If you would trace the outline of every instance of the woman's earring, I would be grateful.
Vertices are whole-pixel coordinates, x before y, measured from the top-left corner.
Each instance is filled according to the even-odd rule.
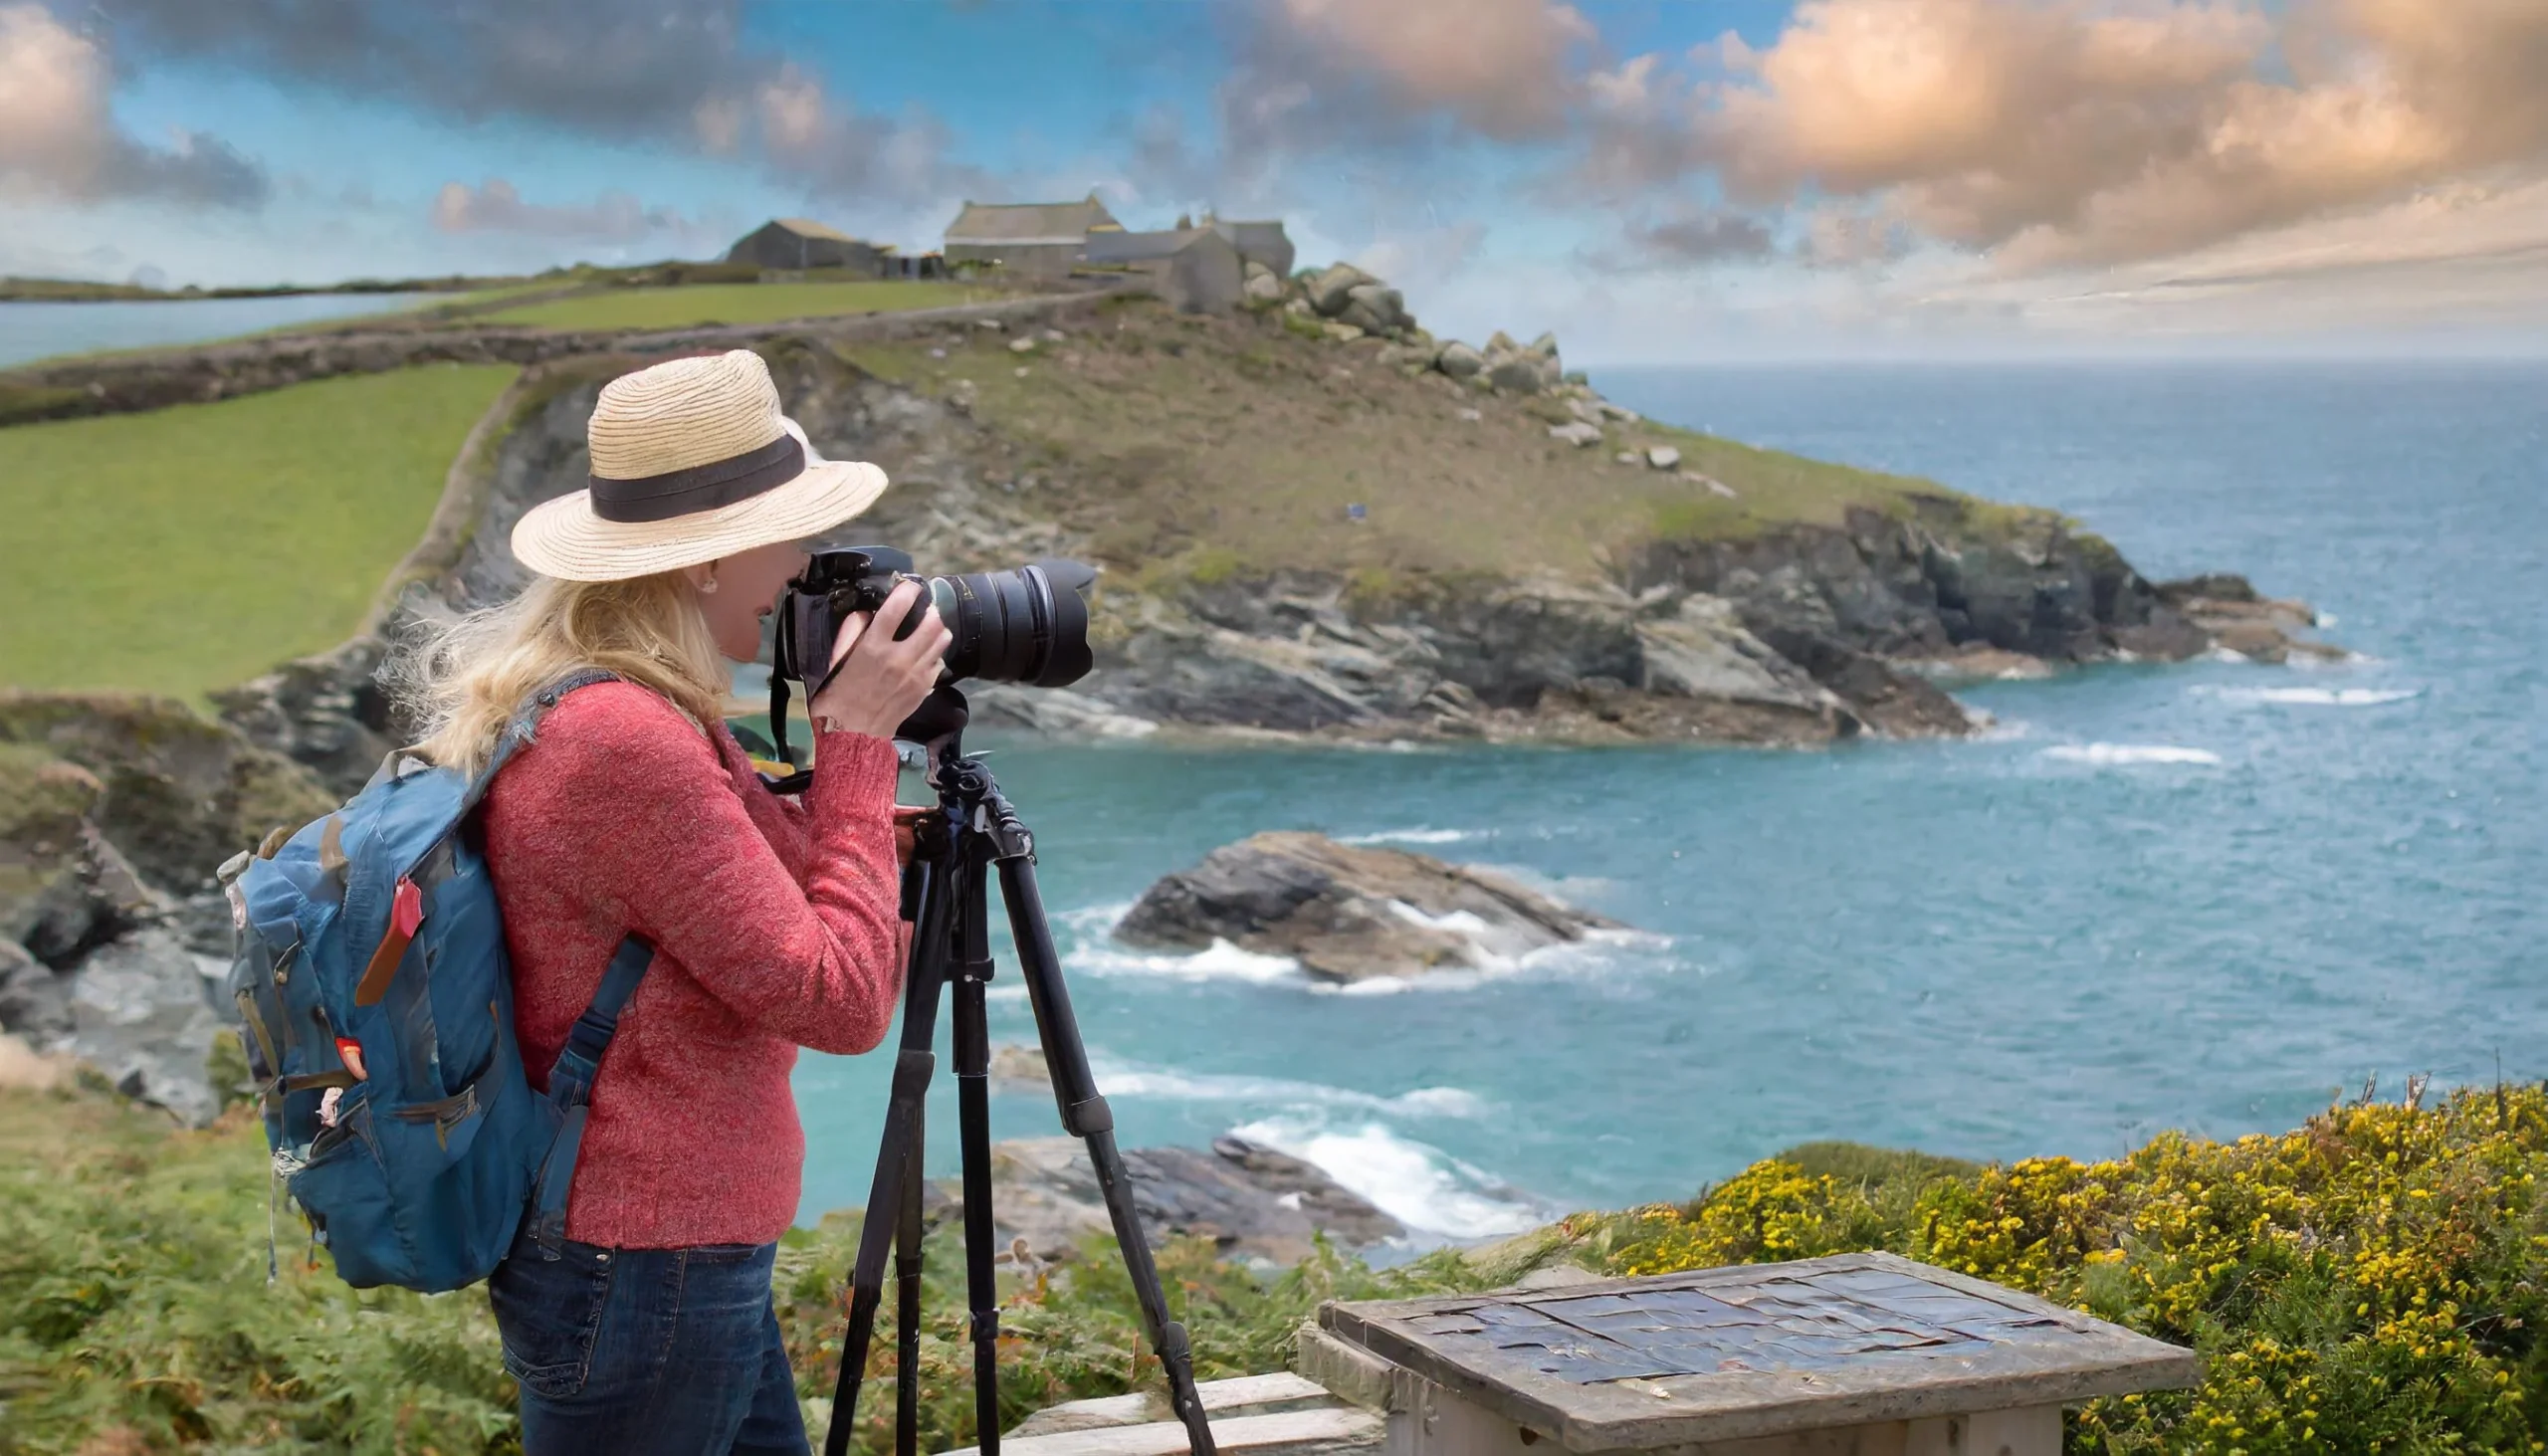
[[[718,589],[718,581],[713,572],[699,585],[698,590],[704,594],[714,594]]]

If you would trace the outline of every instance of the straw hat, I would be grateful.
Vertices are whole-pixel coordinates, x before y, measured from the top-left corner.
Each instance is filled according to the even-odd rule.
[[[708,561],[752,547],[813,536],[865,511],[887,487],[886,473],[870,463],[825,461],[781,410],[766,364],[750,350],[737,349],[719,355],[671,360],[611,380],[602,390],[588,427],[591,487],[532,508],[511,534],[512,551],[525,566],[543,575],[587,582],[626,579]]]

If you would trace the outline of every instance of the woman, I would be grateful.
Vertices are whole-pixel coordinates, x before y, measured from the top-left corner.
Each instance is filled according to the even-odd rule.
[[[439,762],[475,770],[519,704],[578,668],[617,676],[563,696],[493,783],[484,814],[487,860],[508,925],[520,1045],[537,1088],[625,935],[641,935],[657,951],[603,1058],[569,1194],[562,1258],[545,1259],[527,1233],[489,1282],[508,1370],[518,1379],[527,1454],[805,1452],[807,1443],[770,1294],[775,1241],[796,1215],[804,1144],[788,1083],[799,1046],[848,1055],[874,1049],[890,1025],[902,970],[893,731],[933,687],[950,633],[934,614],[900,643],[858,621],[843,628],[831,681],[810,699],[818,769],[802,806],[771,795],[721,719],[734,661],[751,660],[778,590],[806,561],[797,543],[857,516],[885,489],[880,469],[810,456],[757,355],[743,350],[658,364],[608,383],[589,423],[592,487],[531,510],[512,534],[514,554],[537,576],[515,602],[460,621],[419,658],[416,691],[432,727],[424,748]],[[899,622],[918,590],[906,582],[882,609]]]

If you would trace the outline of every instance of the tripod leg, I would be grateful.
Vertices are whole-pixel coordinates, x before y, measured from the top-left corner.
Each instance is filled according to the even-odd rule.
[[[997,1456],[1001,1432],[998,1375],[999,1307],[993,1258],[995,1232],[990,1181],[990,1142],[988,1128],[988,1041],[985,986],[989,973],[985,896],[978,866],[966,866],[955,991],[954,1044],[959,1102],[959,1129],[962,1154],[967,1277],[974,1364],[977,1437],[980,1456]]]
[[[897,1419],[896,1448],[899,1456],[917,1456],[919,1445],[918,1424],[920,1408],[920,1347],[923,1295],[925,1124],[916,1124],[906,1156],[903,1199],[897,1225],[896,1287],[898,1300]]]
[[[925,1098],[935,1067],[933,1039],[945,969],[950,905],[942,874],[928,866],[916,866],[914,872],[924,877],[907,974],[903,1029],[884,1134],[852,1276],[851,1308],[825,1446],[826,1456],[847,1456],[859,1391],[881,1298],[886,1259],[900,1220],[890,1211],[904,1208],[903,1190],[925,1119]]]
[[[1002,891],[1064,1129],[1087,1144],[1143,1315],[1146,1331],[1167,1371],[1172,1408],[1184,1426],[1193,1456],[1214,1456],[1216,1449],[1195,1385],[1186,1329],[1172,1319],[1138,1214],[1133,1189],[1115,1142],[1111,1112],[1097,1090],[1060,970],[1030,859],[1021,852],[997,860]]]

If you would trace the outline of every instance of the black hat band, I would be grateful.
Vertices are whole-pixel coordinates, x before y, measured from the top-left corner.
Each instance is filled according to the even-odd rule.
[[[618,523],[652,522],[714,510],[756,497],[802,474],[805,450],[793,435],[784,433],[769,444],[739,456],[645,478],[622,480],[590,477],[590,505],[595,517]]]

